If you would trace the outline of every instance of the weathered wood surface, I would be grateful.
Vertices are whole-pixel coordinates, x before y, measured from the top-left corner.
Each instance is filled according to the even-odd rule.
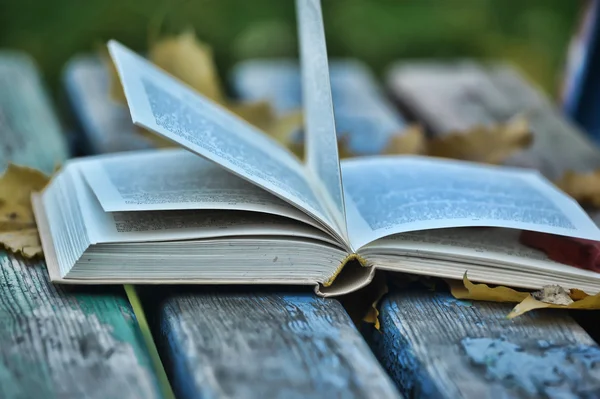
[[[390,69],[387,80],[393,96],[413,117],[426,125],[432,135],[441,135],[470,128],[478,124],[488,125],[507,122],[510,118],[523,113],[527,116],[534,138],[532,146],[508,160],[506,164],[536,168],[551,180],[559,179],[566,169],[582,171],[600,168],[600,152],[583,132],[563,117],[558,109],[537,89],[530,84],[514,69],[507,65],[493,64],[486,66],[466,61],[454,63],[400,63]]]
[[[159,397],[159,390],[133,313],[121,290],[68,291],[50,283],[44,262],[40,260],[28,261],[0,250],[0,398],[120,398]],[[9,161],[42,169],[49,173],[69,155],[58,121],[54,115],[35,66],[29,58],[21,54],[0,52],[0,170]]]
[[[179,398],[206,397],[286,397],[369,397],[376,394],[380,397],[399,397],[396,389],[373,355],[338,301],[318,299],[313,293],[230,293],[223,287],[216,291],[206,291],[184,288],[185,294],[167,295],[164,301],[156,304],[156,288],[141,289],[144,305],[153,310],[148,316],[155,321],[153,331],[174,392]],[[72,86],[69,92],[73,104],[85,102],[105,110],[108,97],[102,94],[105,90],[89,91]],[[114,113],[106,113],[94,123],[98,132],[108,132],[103,123],[118,131],[125,131],[130,120],[123,129],[117,126],[123,118],[110,119]],[[75,107],[78,118],[85,120],[93,111],[86,113]],[[74,71],[83,58],[78,57],[69,64]],[[86,65],[91,71],[103,68],[96,59],[95,66]],[[82,99],[98,93],[96,98]],[[92,124],[82,123],[84,129]]]
[[[371,331],[371,346],[404,395],[428,398],[515,397],[584,398],[600,396],[600,368],[593,359],[599,359],[600,350],[587,333],[565,312],[538,311],[511,321],[505,318],[513,305],[478,302],[471,303],[454,299],[448,292],[431,293],[423,290],[401,291],[396,289],[381,303],[381,332]],[[523,110],[528,110],[535,137],[534,147],[508,162],[540,168],[550,177],[559,175],[564,168],[586,168],[596,160],[594,150],[587,147],[587,140],[570,124],[562,119],[559,114],[539,92],[526,84],[516,72],[505,66],[482,67],[474,63],[444,64],[409,64],[393,67],[388,80],[392,93],[413,116],[427,125],[431,135],[446,134],[451,131],[467,129],[477,124],[504,122]]]
[[[510,321],[505,316],[513,305],[487,302],[469,302],[454,299],[448,292],[431,292],[419,289],[397,291],[385,297],[381,305],[381,332],[374,331],[372,347],[406,397],[436,398],[587,398],[600,397],[600,349],[581,327],[564,312],[548,310],[530,313]]]
[[[384,152],[392,138],[403,134],[408,127],[405,120],[385,95],[372,73],[365,64],[353,59],[334,59],[329,62],[332,95],[338,139],[343,141],[345,145],[352,154],[361,155],[378,154]],[[258,59],[238,63],[232,73],[232,87],[237,96],[243,100],[269,100],[280,114],[302,108],[300,69],[297,62],[289,59]],[[298,135],[297,140],[301,142],[302,136]]]
[[[3,170],[9,161],[22,165],[32,165],[47,173],[51,172],[65,160],[68,155],[68,149],[59,123],[55,116],[49,99],[35,65],[29,57],[21,53],[8,51],[1,51],[0,56],[0,170]]]
[[[164,350],[165,359],[176,395],[180,398],[209,397],[278,398],[324,398],[328,397],[353,398],[394,398],[399,396],[392,383],[338,301],[331,299],[318,298],[313,293],[231,292],[213,290],[200,293],[172,296],[160,306],[160,342]]]
[[[151,148],[151,143],[141,135],[136,133],[127,107],[114,101],[110,96],[109,89],[109,76],[106,68],[99,57],[94,55],[79,55],[70,60],[66,66],[63,75],[64,84],[78,125],[78,132],[76,140],[79,151],[85,154],[96,154],[131,150]]]

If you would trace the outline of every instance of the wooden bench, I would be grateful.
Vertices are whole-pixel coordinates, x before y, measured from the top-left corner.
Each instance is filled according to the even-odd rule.
[[[394,398],[399,396],[393,384],[374,356],[338,300],[317,298],[312,292],[261,287],[217,289],[180,287],[158,289],[153,287],[145,290],[144,305],[154,326],[154,334],[175,394],[181,398],[204,397],[321,397],[325,396]],[[108,86],[89,88],[89,81],[106,81],[106,74],[96,57],[80,56],[69,62],[64,77],[73,104],[84,104],[90,108],[80,107],[73,108],[84,130],[93,126],[93,131],[81,132],[88,142],[86,148],[109,148],[112,152],[122,149],[102,146],[102,141],[121,133],[126,134],[132,130],[130,121],[119,127],[123,109],[109,105]],[[96,106],[104,116],[91,122]]]
[[[403,394],[408,397],[438,398],[481,397],[538,397],[572,393],[582,396],[597,393],[600,373],[582,359],[595,358],[600,352],[598,348],[584,330],[565,313],[543,313],[525,316],[517,321],[508,321],[505,317],[513,306],[505,304],[471,303],[456,300],[447,292],[430,293],[425,288],[406,291],[392,288],[392,293],[385,297],[381,305],[381,332],[369,327],[364,330],[372,348]],[[290,109],[301,107],[298,91],[300,80],[297,70],[295,77],[290,73],[295,69],[288,63],[281,63],[279,69],[277,61],[251,61],[237,66],[234,72],[233,87],[243,98],[255,100],[267,98]],[[364,88],[375,83],[364,71],[366,67],[342,68],[343,62],[334,62],[331,71],[334,107],[342,94],[357,99],[364,91],[379,92],[378,88]],[[456,129],[471,126],[456,114],[450,103],[434,89],[411,93],[411,99],[420,94],[427,95],[439,108],[423,106],[432,115],[444,115],[444,121],[454,120]],[[336,124],[347,126],[345,115],[359,115],[367,113],[359,100],[344,103],[345,112],[336,112]],[[336,79],[336,70],[362,71],[344,79]],[[406,126],[406,119],[398,114],[396,130]],[[477,122],[491,123],[492,119],[486,114],[478,116]],[[381,97],[381,108],[390,109],[389,103]],[[419,118],[422,114],[415,112],[417,121],[430,122],[425,118]],[[368,128],[377,129],[376,119]],[[343,81],[344,86],[336,87],[335,82]],[[521,88],[525,82],[514,83]],[[513,372],[520,367],[521,373]],[[356,135],[366,132],[354,131]]]
[[[107,289],[100,287],[85,290],[56,286],[50,283],[44,262],[40,260],[28,260],[0,249],[0,398],[51,398],[82,397],[157,398],[161,395],[148,353],[132,310],[120,286]],[[33,61],[21,53],[2,51],[0,55],[0,170],[4,170],[8,162],[29,166],[50,173],[68,157],[69,153],[63,133]]]
[[[404,291],[394,290],[381,304],[381,332],[372,331],[372,348],[404,394],[435,398],[478,397],[595,397],[600,395],[600,368],[594,359],[599,359],[600,350],[592,338],[566,312],[540,311],[509,321],[505,317],[513,305],[455,300],[448,292]],[[504,65],[497,65],[487,69],[476,64],[405,63],[392,67],[387,76],[388,86],[401,107],[427,126],[431,135],[445,134],[457,128],[464,129],[479,123],[503,122],[523,110],[530,112],[535,144],[532,148],[512,158],[509,163],[539,168],[550,178],[558,177],[564,168],[587,169],[597,166],[600,159],[585,137],[560,115],[542,95],[525,81],[512,69]]]

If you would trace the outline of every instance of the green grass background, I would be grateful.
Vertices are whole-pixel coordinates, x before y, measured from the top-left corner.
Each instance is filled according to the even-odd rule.
[[[329,53],[334,56],[352,56],[364,60],[378,73],[382,73],[390,62],[404,58],[446,58],[457,57],[498,58],[515,62],[535,81],[552,95],[556,93],[568,43],[574,30],[583,2],[576,0],[322,0]],[[0,47],[21,49],[30,53],[38,61],[53,90],[59,89],[61,71],[66,61],[75,53],[89,51],[113,37],[138,50],[145,50],[150,32],[177,33],[190,26],[194,27],[199,37],[212,45],[220,69],[224,73],[236,62],[245,58],[268,56],[295,56],[297,52],[294,4],[291,0],[0,0]]]

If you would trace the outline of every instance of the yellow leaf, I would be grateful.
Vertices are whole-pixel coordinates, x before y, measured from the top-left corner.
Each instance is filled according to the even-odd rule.
[[[375,299],[371,303],[371,305],[368,309],[366,314],[363,318],[363,321],[367,323],[374,324],[374,327],[378,330],[380,330],[380,326],[378,305],[384,295],[388,293],[389,289],[387,284],[383,281],[378,284],[374,295]]]
[[[225,98],[213,58],[212,51],[209,46],[197,40],[195,33],[190,29],[179,35],[174,37],[165,38],[160,40],[152,46],[149,52],[149,59],[158,66],[189,85],[205,96],[220,104],[224,104]]]
[[[513,318],[535,309],[547,308],[568,309],[584,309],[589,310],[600,309],[600,294],[592,295],[588,295],[586,294],[584,298],[576,299],[571,296],[573,302],[568,305],[554,304],[540,301],[536,299],[531,295],[530,295],[520,303],[509,313],[508,318]]]
[[[251,102],[231,103],[226,106],[229,110],[264,132],[278,119],[273,108],[269,102],[265,101],[258,101],[256,102]]]
[[[41,172],[37,170],[25,167],[9,164],[5,172],[0,178],[0,232],[22,229],[35,226],[34,218],[31,206],[30,197],[32,192],[40,191],[44,188],[48,181],[48,177]]]
[[[559,188],[579,202],[583,204],[589,204],[598,207],[600,206],[600,169],[589,173],[579,173],[568,170],[556,184]]]
[[[428,144],[428,154],[432,156],[451,158],[495,164],[500,163],[514,153],[530,145],[533,137],[524,116],[520,116],[507,123],[494,126],[476,126],[472,129],[464,132],[456,132],[432,139]]]
[[[42,249],[37,228],[34,227],[25,229],[7,232],[0,232],[0,244],[6,249],[12,252],[21,254],[28,259],[42,254]]]
[[[420,154],[426,151],[427,145],[425,137],[422,128],[419,126],[411,126],[401,133],[392,137],[388,143],[384,151],[385,154]]]
[[[584,291],[577,289],[573,289],[567,290],[559,286],[545,286],[542,290],[531,293],[517,291],[508,287],[500,286],[492,288],[485,284],[475,284],[469,281],[466,272],[461,283],[455,280],[446,280],[450,287],[452,295],[458,299],[480,300],[484,301],[503,302],[519,302],[506,317],[510,319],[514,318],[534,309],[550,308],[567,309],[600,309],[600,293],[595,295],[588,295]],[[564,297],[568,294],[568,299]]]
[[[528,293],[520,292],[510,288],[502,286],[494,287],[490,287],[485,284],[473,284],[467,277],[467,273],[464,273],[462,284],[458,281],[454,280],[447,280],[447,282],[450,286],[452,295],[458,299],[478,300],[500,302],[520,302],[528,296]]]
[[[25,167],[9,164],[5,172],[0,178],[0,245],[10,251],[20,253],[29,258],[42,253],[31,204],[31,194],[42,190],[49,180],[48,176],[37,170]]]

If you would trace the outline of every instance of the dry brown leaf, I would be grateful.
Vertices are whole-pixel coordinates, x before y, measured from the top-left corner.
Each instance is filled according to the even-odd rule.
[[[447,280],[453,296],[458,299],[477,300],[499,302],[519,302],[506,317],[510,319],[517,317],[529,311],[536,309],[548,308],[569,309],[600,309],[600,293],[595,295],[589,295],[583,291],[578,289],[573,289],[567,290],[559,286],[546,286],[542,290],[531,293],[517,291],[508,287],[500,286],[492,288],[485,284],[475,284],[469,281],[466,272],[461,283],[455,280]],[[569,299],[563,297],[566,293]]]
[[[386,295],[389,291],[388,284],[383,280],[379,281],[375,280],[376,286],[374,293],[374,299],[371,303],[371,305],[368,309],[366,314],[363,318],[363,321],[367,323],[373,324],[376,329],[380,331],[380,327],[379,312],[378,307],[379,303],[385,294]]]
[[[0,178],[0,245],[13,252],[19,252],[28,258],[42,253],[31,204],[31,194],[42,190],[48,182],[49,178],[40,171],[25,167],[9,164],[5,172]]]
[[[37,170],[25,167],[9,164],[5,172],[0,178],[0,232],[16,230],[35,226],[35,222],[31,206],[30,197],[32,192],[41,191],[47,183],[49,178],[41,172]]]
[[[256,102],[246,102],[230,103],[226,105],[229,110],[259,129],[265,131],[278,119],[274,109],[268,101],[258,101]]]
[[[421,154],[425,152],[427,148],[427,142],[423,131],[420,126],[410,126],[401,134],[393,136],[388,143],[384,151],[384,154]]]
[[[527,147],[532,143],[533,137],[529,128],[527,120],[524,116],[518,116],[507,123],[495,126],[476,126],[472,129],[464,132],[456,132],[430,140],[428,144],[428,154],[432,156],[458,159],[495,164],[499,164],[514,153]]]
[[[28,259],[42,254],[42,249],[37,228],[33,227],[14,231],[0,232],[0,244],[6,249],[12,252],[21,254]]]
[[[587,204],[600,207],[600,170],[587,173],[579,173],[568,170],[556,184],[559,188],[579,202],[583,204]]]
[[[152,45],[149,54],[149,58],[153,63],[189,85],[205,96],[220,104],[225,104],[225,98],[210,47],[197,39],[193,30],[189,29],[177,36],[164,38]]]

